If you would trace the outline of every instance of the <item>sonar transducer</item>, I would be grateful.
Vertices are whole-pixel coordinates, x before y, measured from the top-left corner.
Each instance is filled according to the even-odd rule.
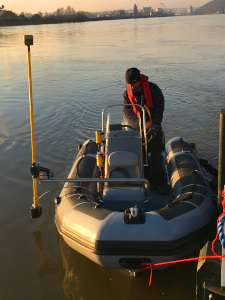
[[[35,147],[34,130],[33,109],[33,104],[32,87],[31,68],[30,47],[33,43],[33,36],[31,35],[24,35],[23,39],[24,43],[28,48],[28,52],[27,56],[28,60],[28,75],[29,93],[29,97],[30,115],[30,119],[31,137],[31,141],[32,161],[32,167],[34,168],[36,167],[35,154]],[[37,178],[38,177],[33,174],[32,176],[33,180],[33,203],[31,207],[30,208],[31,217],[33,218],[37,218],[41,216],[42,212],[42,206],[43,205],[39,204],[39,200],[37,194]]]

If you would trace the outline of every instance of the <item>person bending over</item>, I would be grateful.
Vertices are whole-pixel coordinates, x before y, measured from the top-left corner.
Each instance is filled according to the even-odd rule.
[[[127,88],[123,95],[123,104],[137,104],[141,105],[145,108],[147,140],[148,146],[147,144],[148,150],[151,154],[151,180],[155,189],[159,191],[162,195],[167,193],[167,189],[165,184],[163,167],[162,164],[162,157],[161,153],[162,145],[162,140],[163,136],[161,124],[162,123],[164,108],[164,98],[163,94],[161,90],[157,85],[153,83],[148,81],[148,77],[140,73],[140,71],[136,68],[130,68],[125,72],[125,77],[127,84]],[[130,116],[131,119],[135,120],[137,116],[141,115],[141,110],[136,106],[131,105],[131,106],[126,105],[124,108],[124,112],[132,112]]]

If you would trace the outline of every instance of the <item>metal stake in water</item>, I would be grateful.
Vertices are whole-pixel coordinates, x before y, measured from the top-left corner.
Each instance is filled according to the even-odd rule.
[[[34,131],[33,110],[33,102],[32,87],[31,68],[30,47],[33,43],[33,36],[31,35],[24,35],[23,40],[24,40],[24,44],[28,47],[28,52],[27,56],[28,60],[28,73],[29,93],[29,97],[30,115],[30,119],[31,137],[31,141],[32,161],[32,166],[36,166],[35,155],[35,146]],[[38,203],[37,189],[37,178],[34,177],[34,174],[33,177],[33,203],[30,209],[31,214],[32,218],[37,218],[41,216],[42,212],[42,207],[43,206]]]

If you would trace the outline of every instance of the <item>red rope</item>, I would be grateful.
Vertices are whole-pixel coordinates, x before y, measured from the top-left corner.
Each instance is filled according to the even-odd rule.
[[[222,259],[225,255],[220,255],[215,256],[206,256],[191,258],[178,260],[165,262],[157,263],[153,264],[149,263],[142,263],[142,265],[149,265],[146,267],[142,268],[142,270],[145,270],[150,268],[150,275],[149,286],[151,285],[152,277],[152,268],[156,266],[160,266],[169,264],[173,264],[183,262],[193,261],[195,260],[211,258],[217,258]]]
[[[191,258],[184,259],[171,261],[164,262],[158,263],[152,264],[154,263],[142,263],[141,265],[145,266],[147,267],[143,267],[142,270],[150,269],[150,275],[149,286],[151,285],[153,272],[153,267],[165,265],[191,261],[202,259],[217,258],[221,260],[225,255],[218,255],[214,250],[214,246],[215,242],[218,238],[218,230],[217,228],[217,233],[215,238],[212,242],[211,250],[214,255],[212,256],[206,256]],[[225,213],[225,199],[222,202],[222,204],[224,212],[219,216],[217,220],[217,225],[219,221],[219,220]],[[225,191],[224,189],[222,192],[222,197],[224,197],[225,198]]]

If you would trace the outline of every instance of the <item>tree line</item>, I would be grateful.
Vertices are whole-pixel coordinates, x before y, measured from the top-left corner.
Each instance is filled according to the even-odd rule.
[[[72,16],[76,15],[75,9],[71,6],[67,6],[66,8],[60,7],[62,8],[58,8],[55,12],[50,13],[46,12],[44,13],[40,11],[39,11],[36,13],[42,17],[51,17],[68,16]],[[28,18],[32,17],[34,14],[29,13],[31,12],[21,12],[19,16],[24,16]],[[78,14],[82,13],[84,12],[79,11]]]
[[[14,12],[5,10],[0,12],[0,26],[20,25],[39,24],[51,23],[70,22],[82,22],[87,20],[88,19],[87,15],[83,12],[81,11],[75,12],[74,8],[70,6],[67,6],[66,9],[62,8],[58,8],[55,12],[51,13],[45,12],[47,13],[43,13],[40,11],[36,14],[32,14],[28,12],[22,12],[19,14],[15,14]]]

